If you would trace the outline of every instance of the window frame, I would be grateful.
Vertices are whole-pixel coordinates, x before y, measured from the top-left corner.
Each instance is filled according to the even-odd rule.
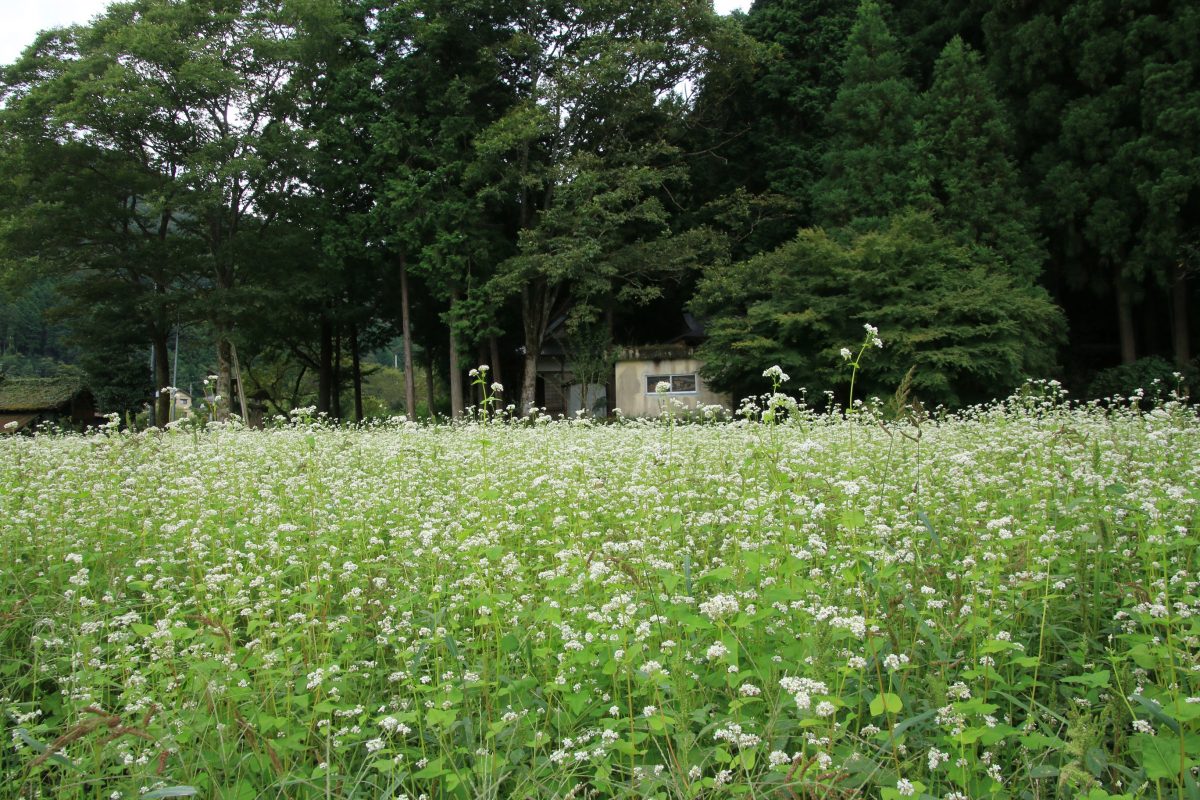
[[[644,396],[658,396],[659,393],[650,388],[652,378],[656,386],[658,382],[665,380],[673,385],[675,378],[692,378],[694,389],[683,391],[670,390],[664,394],[671,396],[693,396],[699,394],[700,381],[698,371],[677,373],[657,373],[647,372],[643,374]]]

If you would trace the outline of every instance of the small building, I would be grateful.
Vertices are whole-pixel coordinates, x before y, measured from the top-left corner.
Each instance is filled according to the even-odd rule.
[[[582,379],[576,366],[558,342],[551,342],[544,348],[538,361],[537,384],[537,405],[552,416],[565,415],[573,417],[584,411],[586,416],[606,417],[608,407],[606,386],[602,383],[589,383]]]
[[[714,405],[731,409],[732,395],[715,392],[707,387],[700,373],[704,362],[697,357],[693,347],[684,343],[621,348],[617,355],[612,386],[614,395],[610,404],[608,385],[597,383],[585,383],[579,379],[569,357],[554,348],[539,359],[538,382],[539,405],[552,415],[575,416],[582,411],[586,416],[605,417],[610,408],[619,409],[623,416],[658,416],[667,402],[672,401],[690,409]],[[659,383],[667,383],[668,391],[659,393]]]
[[[694,348],[683,342],[668,345],[624,348],[619,357],[615,369],[615,406],[626,416],[658,416],[666,401],[677,401],[688,409],[717,405],[730,409],[733,398],[727,394],[714,392],[706,386],[700,372],[704,362],[696,357]],[[667,392],[658,392],[658,384],[667,384]]]
[[[682,314],[682,332],[661,344],[625,347],[616,351],[609,384],[595,382],[597,376],[593,374],[590,382],[584,380],[574,365],[561,337],[554,334],[561,328],[563,317],[551,325],[551,340],[546,343],[538,363],[538,405],[552,415],[604,417],[612,409],[619,409],[623,416],[658,416],[668,401],[692,409],[716,405],[728,409],[732,407],[732,395],[711,391],[700,374],[704,362],[696,357],[696,348],[705,338],[703,325],[690,314]],[[667,383],[668,391],[659,393],[659,383]]]
[[[189,392],[182,390],[176,390],[173,394],[173,406],[174,404],[173,418],[178,419],[191,416],[193,409],[193,397]]]
[[[98,423],[95,398],[79,377],[70,374],[44,378],[22,377],[0,377],[0,431],[10,433],[31,429],[45,421],[65,426],[79,428]]]

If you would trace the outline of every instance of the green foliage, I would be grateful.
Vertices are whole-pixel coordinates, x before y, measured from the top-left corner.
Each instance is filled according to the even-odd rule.
[[[741,258],[763,249],[773,249],[795,233],[796,224],[813,225],[812,184],[823,175],[821,157],[828,134],[827,116],[840,82],[845,42],[858,5],[855,0],[781,0],[755,3],[739,26],[730,21],[725,43],[713,53],[692,116],[693,135],[692,182],[699,197],[709,202],[738,191],[772,195],[787,202],[787,224],[770,221],[735,231],[735,240],[746,240],[747,251],[734,253]]]
[[[1121,398],[1128,399],[1142,392],[1147,399],[1163,399],[1173,392],[1196,396],[1197,376],[1195,367],[1181,371],[1177,366],[1160,357],[1153,356],[1139,359],[1132,363],[1104,369],[1097,373],[1087,387],[1086,396],[1091,399]]]
[[[493,196],[480,196],[473,179],[487,148],[477,141],[484,130],[511,106],[496,55],[508,40],[505,14],[512,10],[501,3],[412,2],[391,4],[381,12],[370,42],[380,66],[374,92],[375,117],[366,133],[376,145],[366,162],[380,202],[373,210],[373,225],[395,254],[407,256],[411,267],[444,303],[456,292],[471,300],[471,291],[481,285],[511,247],[503,238],[498,216],[507,205]],[[470,342],[472,329],[483,329],[491,320],[483,303],[455,310],[456,322],[466,319],[463,340]]]
[[[876,0],[862,0],[847,42],[841,83],[827,119],[830,135],[823,160],[824,176],[813,188],[813,203],[818,223],[826,227],[850,226],[859,231],[886,227],[888,216],[909,207],[928,208],[926,177],[922,173],[914,127],[916,89],[905,73],[905,61],[899,41],[891,34]]]
[[[1146,346],[1155,347],[1135,327],[1131,318],[1138,312],[1153,321],[1164,318],[1161,306],[1167,291],[1190,294],[1177,269],[1197,240],[1200,203],[1200,151],[1194,131],[1200,118],[1200,54],[1194,44],[1200,36],[1200,10],[1186,2],[1114,4],[1096,0],[1059,1],[1047,4],[998,4],[984,16],[988,55],[1003,95],[1012,106],[1025,182],[1037,190],[1042,231],[1050,245],[1055,277],[1072,289],[1114,295],[1124,320],[1120,330],[1122,358],[1130,360]],[[1186,358],[1191,331],[1187,314],[1174,311],[1172,320],[1176,357]]]
[[[7,283],[0,281],[0,356],[6,363],[67,360],[74,355],[64,340],[67,331],[61,320],[52,318],[52,312],[63,300],[55,281],[47,278],[29,280],[27,275],[13,274]]]
[[[1012,276],[1029,281],[1039,278],[1045,256],[1034,236],[1034,217],[1024,199],[1013,154],[1015,146],[1005,111],[997,99],[978,55],[957,37],[945,46],[934,68],[932,85],[922,98],[918,129],[924,166],[936,204],[936,215],[946,232],[962,243],[983,245],[992,249],[1007,265]]]
[[[523,402],[533,400],[537,354],[554,319],[581,326],[606,316],[627,341],[666,336],[642,309],[685,303],[701,264],[710,274],[786,247],[798,228],[820,226],[849,253],[868,231],[885,236],[910,211],[928,214],[953,252],[933,260],[928,287],[901,281],[891,299],[917,308],[956,301],[938,274],[988,274],[979,291],[1038,295],[1028,284],[1041,279],[1079,324],[1066,356],[1073,379],[1101,364],[1172,351],[1178,365],[1191,360],[1196,255],[1200,250],[1200,9],[1183,2],[1058,0],[1052,2],[760,0],[747,13],[718,18],[702,0],[522,4],[505,0],[301,0],[133,0],[115,3],[90,24],[43,33],[0,77],[0,337],[0,355],[42,370],[50,361],[86,359],[130,366],[124,394],[133,403],[135,351],[158,348],[180,324],[203,327],[227,394],[233,344],[277,403],[301,397],[309,370],[319,373],[318,404],[333,412],[350,376],[338,356],[369,349],[397,332],[395,278],[403,262],[410,277],[412,331],[430,356],[445,356],[448,324],[460,355],[486,342],[513,363],[524,347]],[[996,347],[976,375],[959,352],[924,364],[914,385],[946,399],[989,396],[1020,370],[1052,366],[1043,341],[1021,358],[1000,357],[1017,345],[983,325],[977,340]],[[887,306],[867,289],[829,285],[822,292],[846,291],[855,309]],[[1113,295],[1118,313],[1094,314],[1092,290]],[[733,314],[707,290],[697,305],[726,320]],[[71,336],[44,313],[47,286]],[[949,328],[987,317],[973,306]],[[804,358],[822,364],[829,345],[817,344]],[[1044,318],[1031,307],[1004,319]],[[892,281],[896,270],[884,267],[873,282]]]
[[[709,270],[699,285],[694,306],[697,313],[710,316],[709,339],[702,348],[706,377],[718,387],[746,386],[755,374],[752,364],[777,363],[801,385],[811,389],[845,385],[849,379],[839,350],[860,339],[863,324],[877,325],[886,346],[859,378],[867,393],[890,395],[913,365],[912,392],[927,403],[959,404],[989,399],[1018,385],[1025,376],[1044,374],[1053,366],[1055,347],[1063,332],[1062,316],[1043,290],[1010,275],[990,250],[956,243],[925,215],[895,217],[886,230],[857,235],[844,243],[819,230],[802,230],[793,242],[743,263]]]

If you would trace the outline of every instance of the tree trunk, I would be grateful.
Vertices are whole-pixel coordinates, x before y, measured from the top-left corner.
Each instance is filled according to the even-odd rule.
[[[342,378],[341,360],[342,341],[340,324],[335,324],[334,328],[332,381],[331,412],[332,416],[339,421],[342,419],[341,394]]]
[[[155,279],[154,286],[158,302],[157,314],[159,318],[154,334],[154,363],[156,398],[156,423],[161,428],[166,426],[171,420],[171,413],[174,403],[174,398],[170,393],[164,394],[163,389],[170,385],[169,381],[174,377],[171,373],[167,343],[170,331],[162,318],[165,314],[165,296],[168,289],[162,280]],[[158,238],[160,242],[165,242],[170,227],[171,213],[170,209],[165,209],[160,215]]]
[[[405,256],[401,253],[400,260],[400,273],[402,330],[406,410],[410,419],[416,419],[415,380],[412,353],[412,336],[410,318],[407,269]],[[432,410],[432,395],[429,402]]]
[[[536,390],[537,366],[541,351],[542,344],[550,319],[550,315],[557,293],[543,281],[539,280],[523,286],[521,296],[524,339],[524,362],[522,378],[519,413],[528,414],[531,408],[536,407]]]
[[[352,374],[354,397],[354,413],[356,422],[363,422],[362,377],[357,323],[351,323],[350,341],[352,360]]]
[[[333,363],[333,339],[332,326],[327,315],[322,314],[320,325],[320,346],[318,370],[318,392],[317,409],[318,413],[330,414],[332,410]]]
[[[1115,289],[1118,321],[1118,329],[1122,364],[1132,364],[1136,359],[1135,336],[1131,294],[1127,283],[1120,274],[1120,269],[1115,268]]]
[[[530,351],[529,344],[525,345],[526,352],[523,357],[523,365],[519,412],[529,416],[536,407],[536,372],[539,355],[536,349]]]
[[[1185,267],[1181,264],[1175,264],[1172,287],[1172,331],[1173,349],[1176,365],[1182,369],[1188,367],[1191,359],[1190,350],[1190,328],[1188,314],[1188,287]]]
[[[426,368],[427,409],[430,420],[434,419],[436,414],[435,397],[434,365],[433,361],[432,350],[429,350]]]
[[[232,393],[233,389],[232,366],[232,346],[227,331],[218,328],[217,354],[218,358],[218,379],[216,391],[219,398],[216,414],[218,419],[223,420],[228,419],[233,400]]]
[[[158,427],[165,427],[170,420],[170,411],[173,401],[172,395],[164,390],[169,386],[170,364],[168,345],[168,333],[164,330],[155,330],[153,337],[154,365],[156,398],[155,399],[155,421]]]
[[[247,402],[245,396],[243,374],[240,365],[235,344],[231,343],[230,347],[233,371],[236,382],[237,392],[237,396],[239,403],[240,413],[243,424],[250,425]]]
[[[286,414],[299,406],[301,390],[303,380],[306,375],[308,367],[301,364],[292,391],[288,409],[281,409],[282,413]]]
[[[615,358],[611,358],[608,366],[605,383],[606,398],[605,403],[605,415],[611,417],[616,406],[616,367]],[[614,313],[611,305],[605,312],[608,335],[608,346],[613,348],[615,340],[615,328]]]
[[[495,382],[503,384],[499,343],[498,338],[494,335],[488,337],[488,342],[490,354],[490,361],[491,373],[490,382]]]
[[[459,298],[459,293],[456,288],[451,295],[450,323],[449,330],[449,377],[451,412],[452,418],[457,419],[464,415],[464,407],[463,378],[459,361],[458,343],[455,322],[455,313]]]

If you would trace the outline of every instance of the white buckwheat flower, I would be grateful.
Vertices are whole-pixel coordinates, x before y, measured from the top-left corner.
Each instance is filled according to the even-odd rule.
[[[720,618],[736,614],[740,609],[739,602],[735,596],[727,594],[719,594],[699,604],[699,612],[713,621]]]
[[[769,378],[773,380],[777,380],[780,383],[786,383],[790,378],[782,369],[779,365],[774,365],[763,371],[763,377]]]

